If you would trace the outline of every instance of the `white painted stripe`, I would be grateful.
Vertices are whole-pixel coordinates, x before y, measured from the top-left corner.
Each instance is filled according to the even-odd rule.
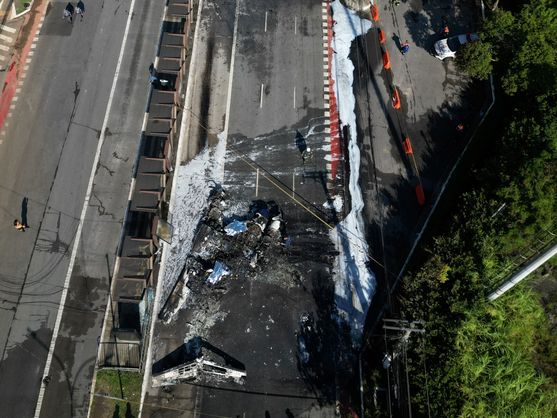
[[[18,100],[18,96],[14,96],[12,99],[13,102],[17,102]]]
[[[267,28],[268,16],[268,11],[266,11],[265,14],[265,23],[264,27],[265,25],[264,31],[267,32]]]
[[[10,49],[8,46],[4,45],[0,45],[0,50],[7,51]]]
[[[32,58],[26,58],[26,64],[30,64],[32,62]]]
[[[297,16],[294,16],[294,33],[296,36],[297,32]]]
[[[264,84],[261,84],[260,97],[260,108],[262,108],[263,102],[263,96],[264,88]]]
[[[0,25],[0,30],[3,31],[9,32],[11,33],[15,33],[16,31],[16,29],[5,25]]]
[[[14,103],[11,103],[9,108],[10,110],[14,110],[16,106]]]
[[[5,61],[8,57],[4,55],[0,55],[0,61]]]
[[[28,70],[29,66],[28,64],[24,66],[23,71],[26,72]]]
[[[6,41],[11,43],[12,41],[12,37],[10,36],[5,35],[1,33],[0,34],[0,39],[2,39]]]
[[[40,37],[36,36],[33,38],[33,42],[38,42],[39,38]]]
[[[83,205],[77,230],[74,238],[70,260],[65,280],[52,337],[50,344],[44,371],[37,403],[35,410],[34,417],[39,418],[40,414],[46,386],[43,382],[44,378],[49,375],[55,347],[60,327],[71,278],[77,254],[78,248],[81,242],[81,238],[85,217],[89,206],[89,202],[92,194],[93,183],[105,137],[105,132],[107,127],[117,83],[123,59],[126,42],[128,36],[135,3],[135,0],[131,0],[128,16],[122,42],[115,72],[104,118],[99,137],[96,151],[90,175],[87,189]]]
[[[30,48],[33,49],[35,49],[37,47],[36,43],[33,43]]]
[[[325,117],[328,118],[330,117],[330,112],[329,111],[325,111],[324,114]]]
[[[294,87],[293,90],[293,107],[296,108],[296,87]]]
[[[32,50],[31,49],[28,53],[29,56],[33,56],[34,55],[34,51]]]
[[[12,112],[8,112],[7,116],[8,120],[12,115]]]

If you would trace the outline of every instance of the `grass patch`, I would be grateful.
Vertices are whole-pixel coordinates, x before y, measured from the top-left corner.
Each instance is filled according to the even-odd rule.
[[[95,391],[91,414],[92,418],[134,418],[138,416],[143,376],[141,373],[102,369],[97,372]],[[108,398],[106,396],[123,399],[124,400],[117,400]]]
[[[17,14],[21,13],[30,8],[30,6],[31,0],[14,0],[14,4],[16,11]]]

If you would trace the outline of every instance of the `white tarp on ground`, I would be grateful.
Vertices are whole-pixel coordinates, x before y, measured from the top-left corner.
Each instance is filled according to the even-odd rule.
[[[219,141],[215,147],[206,148],[193,159],[185,165],[178,166],[175,173],[176,179],[173,199],[175,199],[170,221],[174,228],[170,251],[165,251],[165,263],[163,289],[160,302],[164,303],[177,279],[191,249],[195,232],[204,210],[208,203],[209,194],[215,185],[221,185],[224,177],[224,165],[226,146],[226,140],[219,136]]]
[[[364,203],[359,185],[360,153],[357,143],[357,135],[353,84],[354,66],[349,57],[351,45],[355,38],[366,33],[371,27],[371,22],[361,18],[353,11],[344,7],[339,0],[331,2],[335,24],[333,28],[335,34],[333,42],[334,56],[331,73],[335,83],[335,91],[341,125],[349,127],[350,139],[348,146],[350,173],[349,185],[351,210],[347,217],[331,232],[331,237],[340,253],[337,260],[335,283],[336,304],[341,313],[350,324],[354,342],[357,346],[360,342],[366,315],[375,291],[376,282],[374,274],[367,267],[368,251],[362,214]]]

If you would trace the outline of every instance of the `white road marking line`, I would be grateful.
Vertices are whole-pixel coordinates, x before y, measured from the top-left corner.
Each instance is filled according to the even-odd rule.
[[[31,49],[28,53],[29,56],[33,56],[34,55],[34,51],[32,50]]]
[[[268,15],[268,11],[266,11],[265,14],[265,32],[267,32],[267,27]]]
[[[15,103],[11,103],[9,108],[10,110],[14,110],[16,106]]]
[[[7,51],[9,51],[10,48],[9,47],[4,45],[0,45],[0,50]]]
[[[38,35],[37,37],[36,35],[33,39],[33,42],[37,42],[39,39]]]
[[[12,99],[13,102],[17,102],[18,100],[18,96],[14,96]]]
[[[92,191],[95,174],[97,170],[109,117],[123,59],[126,42],[128,36],[134,8],[135,0],[131,0],[128,16],[119,55],[105,114],[90,175],[87,189],[77,229],[73,243],[71,256],[65,280],[52,337],[42,378],[40,390],[34,415],[35,418],[39,418],[40,414],[46,386],[43,382],[45,377],[49,375],[52,360],[64,309],[78,248],[80,244],[84,221],[88,209]]]
[[[296,36],[297,32],[297,16],[294,16],[294,33]]]
[[[11,33],[15,33],[16,31],[16,29],[5,25],[0,25],[0,30],[3,31],[9,32]]]
[[[293,107],[296,108],[296,87],[294,87],[293,92]]]
[[[260,108],[262,108],[263,102],[263,96],[264,88],[264,84],[261,84],[260,97]]]
[[[32,58],[26,58],[26,64],[30,64],[32,62]]]
[[[12,37],[10,36],[5,35],[1,33],[0,34],[0,39],[2,39],[6,41],[11,43],[12,41]]]
[[[0,56],[0,61],[3,61],[7,59],[7,56],[1,55]]]
[[[29,66],[30,65],[26,64],[23,69],[25,73],[26,71],[27,73],[27,71],[29,67]]]
[[[33,43],[30,48],[33,49],[35,49],[37,47],[36,43]]]

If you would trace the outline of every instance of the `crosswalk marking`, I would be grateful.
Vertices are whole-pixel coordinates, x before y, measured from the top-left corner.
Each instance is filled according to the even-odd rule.
[[[11,43],[12,41],[12,37],[10,36],[5,35],[1,33],[0,34],[0,39],[4,40]]]
[[[5,25],[0,25],[0,30],[3,31],[9,32],[11,33],[15,33],[16,31],[16,29]]]
[[[0,50],[7,51],[9,50],[9,47],[4,45],[0,45]]]

